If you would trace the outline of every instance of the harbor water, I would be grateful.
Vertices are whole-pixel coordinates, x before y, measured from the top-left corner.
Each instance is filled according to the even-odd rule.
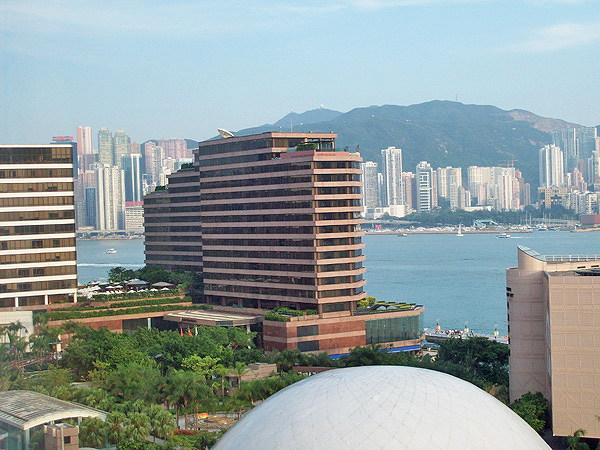
[[[434,328],[438,321],[442,329],[463,329],[466,325],[476,333],[492,334],[496,326],[502,335],[506,335],[507,327],[505,285],[505,268],[517,266],[517,245],[527,246],[545,255],[581,255],[600,254],[600,232],[576,233],[556,231],[514,234],[508,239],[498,239],[495,234],[465,234],[461,237],[451,234],[411,234],[407,236],[385,235],[368,235],[364,237],[367,272],[365,276],[367,280],[366,291],[379,300],[413,302],[425,305],[424,322],[426,328]],[[106,280],[108,271],[112,267],[139,268],[144,264],[143,239],[127,240],[81,240],[77,242],[79,281],[85,283],[94,280]],[[110,248],[114,248],[117,253],[105,253]]]

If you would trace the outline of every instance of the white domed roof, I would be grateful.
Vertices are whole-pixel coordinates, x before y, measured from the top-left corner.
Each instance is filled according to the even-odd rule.
[[[450,375],[430,370],[399,366],[365,366],[327,371],[296,383],[275,394],[247,414],[217,442],[214,449],[375,449],[446,450],[450,449],[471,450],[495,449],[518,450],[550,449],[531,427],[505,405],[476,386]]]

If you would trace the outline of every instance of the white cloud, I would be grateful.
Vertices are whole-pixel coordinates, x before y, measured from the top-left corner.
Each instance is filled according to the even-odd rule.
[[[520,52],[546,52],[576,47],[600,41],[600,22],[592,22],[590,23],[566,23],[554,25],[539,29],[532,32],[530,39],[510,47],[504,50]]]

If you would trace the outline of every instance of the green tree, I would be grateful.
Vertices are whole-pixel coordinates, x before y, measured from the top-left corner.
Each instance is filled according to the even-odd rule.
[[[100,419],[96,417],[87,417],[81,422],[79,435],[82,446],[99,448],[104,444],[106,437],[106,428],[104,422]]]
[[[200,375],[203,379],[205,381],[211,377],[214,372],[214,367],[219,363],[219,358],[215,358],[211,356],[207,356],[201,357],[197,355],[191,355],[183,359],[182,364],[183,367],[189,370],[192,370]]]
[[[548,402],[540,392],[535,393],[527,392],[509,406],[536,431],[540,434],[544,429],[549,419]]]
[[[117,411],[108,414],[105,424],[106,424],[107,435],[109,443],[117,445],[126,439],[126,431],[125,427],[126,423],[126,416],[124,413]]]
[[[108,275],[108,282],[112,284],[123,284],[124,282],[134,278],[136,278],[136,272],[132,270],[121,267],[114,267],[109,270]]]
[[[152,428],[149,417],[144,413],[135,411],[130,414],[127,414],[126,429],[126,435],[137,441],[145,442],[150,434]]]
[[[166,411],[159,407],[154,409],[154,407],[159,405],[152,405],[148,410],[148,414],[150,418],[151,428],[151,432],[153,436],[157,436],[166,441],[176,428],[176,425],[172,414],[168,411]]]
[[[572,436],[568,436],[563,438],[563,444],[568,446],[566,450],[590,450],[589,445],[581,441],[581,438],[586,434],[585,430],[579,429],[574,432]]]

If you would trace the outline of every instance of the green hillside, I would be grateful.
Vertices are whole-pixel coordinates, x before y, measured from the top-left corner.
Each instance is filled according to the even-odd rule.
[[[488,166],[500,164],[508,160],[515,159],[515,167],[522,171],[526,180],[533,185],[537,185],[538,175],[538,149],[551,141],[550,133],[536,129],[536,119],[544,119],[527,112],[528,121],[514,119],[509,111],[505,111],[493,106],[471,105],[447,101],[433,101],[426,103],[408,106],[387,105],[358,108],[335,116],[332,120],[301,125],[294,123],[294,131],[334,132],[338,133],[337,146],[359,151],[365,160],[379,161],[380,149],[391,146],[403,148],[403,163],[405,171],[413,171],[419,161],[426,160],[435,167],[448,165],[465,168],[470,165]],[[264,125],[259,127],[237,131],[235,135],[243,135],[266,131],[280,131],[280,125]],[[558,127],[566,122],[556,121]]]

